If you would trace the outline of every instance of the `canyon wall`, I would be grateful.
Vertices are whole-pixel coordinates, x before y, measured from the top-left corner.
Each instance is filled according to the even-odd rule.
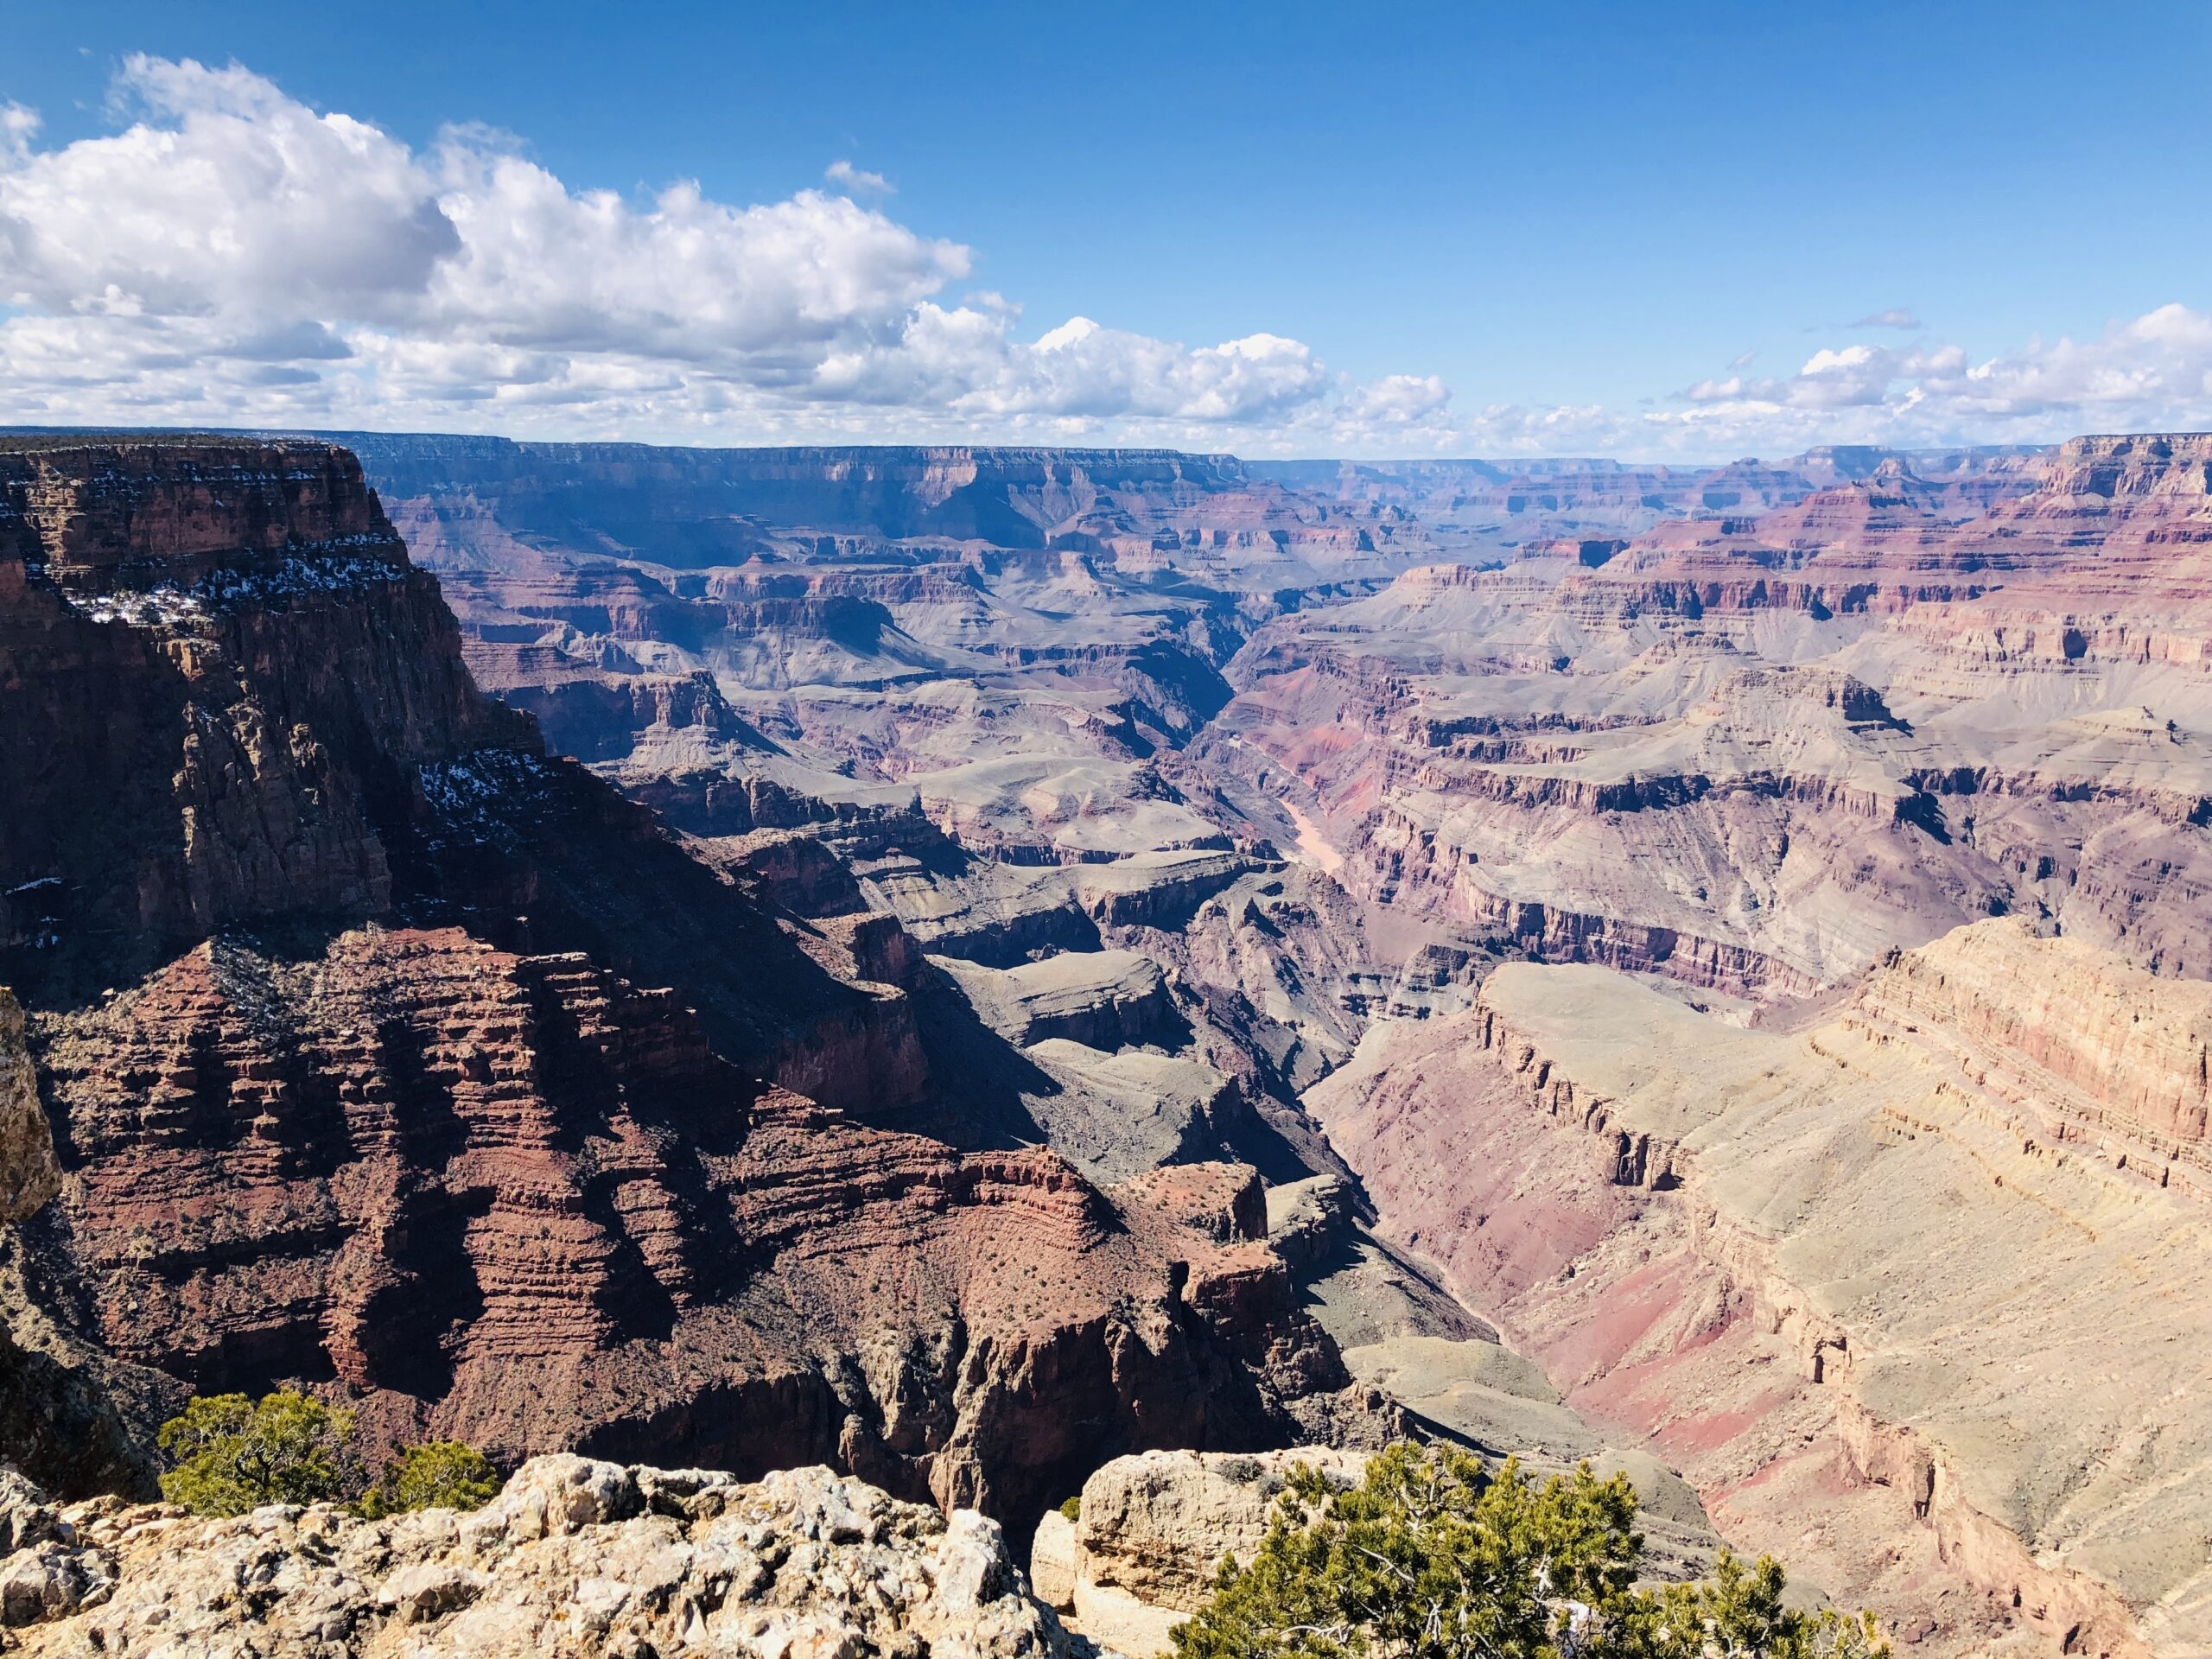
[[[2202,1061],[2212,1020],[2201,986],[2158,980],[2104,952],[1993,920],[1891,959],[1853,996],[1793,1033],[1735,1027],[1605,969],[1507,966],[1492,975],[1471,1013],[1425,1027],[1382,1027],[1307,1101],[1376,1199],[1384,1236],[1426,1251],[1589,1414],[1637,1427],[1695,1484],[1726,1537],[1777,1552],[1838,1598],[1870,1604],[1924,1651],[1975,1651],[2017,1630],[2080,1653],[2187,1653],[2212,1604],[2199,1538],[2212,1509],[2203,1471],[2212,1421],[2186,1379],[2208,1336],[2200,1158]]]
[[[182,1393],[307,1384],[357,1403],[375,1448],[432,1433],[465,1434],[505,1459],[570,1446],[747,1469],[830,1459],[911,1495],[983,1506],[1022,1525],[1114,1447],[1249,1445],[1384,1429],[1294,1297],[1229,1167],[1105,1192],[1049,1150],[986,1138],[964,1148],[860,1122],[964,1093],[1014,1052],[924,975],[891,916],[791,914],[789,874],[703,855],[572,762],[547,757],[532,721],[477,690],[435,578],[415,568],[350,455],[303,441],[79,441],[0,443],[0,781],[17,805],[0,834],[0,971],[16,984],[58,1169],[40,1167],[28,1119],[13,1250],[46,1366],[73,1366],[125,1484],[144,1481],[146,1432]],[[61,1489],[81,1490],[95,1459],[30,1424],[10,1452]]]
[[[2203,438],[2077,439],[2048,457],[1997,456],[1926,477],[1895,455],[1768,511],[1669,518],[1586,557],[1588,543],[1527,544],[1503,568],[1420,567],[1371,597],[1263,624],[1225,671],[1239,694],[1206,728],[1190,757],[1284,846],[1311,843],[1355,890],[1382,903],[1516,943],[1538,956],[1657,971],[1755,1002],[1803,996],[1982,915],[2025,913],[2171,976],[2212,972],[2212,609]]]

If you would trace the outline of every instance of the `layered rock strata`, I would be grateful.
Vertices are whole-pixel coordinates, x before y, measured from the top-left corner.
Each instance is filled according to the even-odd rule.
[[[1972,1651],[2012,1638],[2110,1655],[2189,1652],[2212,1610],[2200,1538],[2212,1500],[2202,1477],[2212,1422],[2181,1376],[2207,1333],[2196,1103],[2211,1022],[2198,987],[2159,981],[2104,953],[1991,921],[1897,957],[1850,1001],[1796,1034],[1737,1028],[1602,969],[1506,967],[1491,976],[1476,1010],[1452,1020],[1382,1029],[1309,1101],[1378,1202],[1384,1234],[1427,1251],[1586,1413],[1642,1429],[1696,1484],[1725,1536],[1777,1553],[1839,1598],[1869,1602],[1926,1651]]]
[[[1106,1193],[1051,1152],[994,1139],[970,1150],[863,1124],[1021,1061],[921,969],[898,925],[766,848],[695,850],[574,763],[545,758],[531,721],[476,690],[435,580],[413,568],[350,456],[325,444],[188,440],[0,444],[0,791],[20,805],[0,830],[1,962],[30,1007],[27,1041],[58,1155],[59,1192],[8,1242],[22,1278],[25,1400],[91,1387],[114,1433],[70,1446],[54,1432],[76,1408],[25,1418],[10,1451],[64,1490],[80,1490],[101,1457],[143,1483],[144,1435],[180,1393],[307,1384],[357,1402],[372,1444],[452,1433],[508,1459],[564,1447],[760,1469],[831,1460],[912,1496],[986,1507],[1020,1525],[1104,1453],[1162,1443],[1258,1446],[1316,1433],[1387,1432],[1295,1299],[1245,1172],[1211,1166]],[[31,1209],[56,1185],[27,1157],[16,1188]]]
[[[2079,439],[1986,490],[1923,478],[1893,460],[1769,512],[1678,519],[1625,539],[1594,562],[1575,547],[1540,547],[1497,570],[1448,564],[1408,570],[1373,597],[1265,624],[1226,671],[1239,692],[1182,761],[1232,780],[1225,793],[1274,837],[1376,901],[1507,940],[1541,957],[1659,973],[1755,1001],[1800,998],[1977,917],[2012,912],[2043,918],[2167,976],[2202,976],[2212,960],[2212,680],[2206,679],[2209,499],[2202,438]]]

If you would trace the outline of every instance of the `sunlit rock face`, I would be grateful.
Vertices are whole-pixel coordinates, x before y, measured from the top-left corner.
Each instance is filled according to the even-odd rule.
[[[2172,1379],[2174,1359],[2212,1337],[2212,1304],[2202,1294],[2204,1205],[2212,1199],[2204,1132],[2212,988],[2152,976],[2104,949],[1986,920],[1885,960],[1850,998],[1788,1030],[1743,1029],[1604,968],[1512,965],[1493,974],[1471,1012],[1427,1025],[1381,1027],[1307,1102],[1378,1203],[1383,1235],[1429,1250],[1586,1413],[1638,1428],[1696,1484],[1725,1536],[1796,1552],[1801,1571],[1958,1649],[2017,1628],[2091,1652],[2183,1651],[2209,1611],[2204,1564],[2169,1547],[2212,1513],[2202,1461],[2212,1413]]]
[[[919,1651],[969,1659],[1062,1659],[1075,1649],[1059,1620],[1029,1593],[997,1524],[969,1509],[943,1514],[817,1466],[791,1469],[748,1484],[718,1471],[658,1469],[556,1454],[526,1463],[491,1504],[467,1514],[438,1509],[370,1522],[334,1504],[270,1508],[237,1520],[199,1520],[165,1506],[53,1505],[14,1477],[0,1500],[15,1553],[7,1558],[5,1614],[15,1652],[54,1656],[156,1650],[314,1652],[466,1652],[500,1659],[647,1651],[748,1652],[769,1642],[818,1650]],[[242,1576],[257,1583],[251,1599],[236,1593]]]
[[[1228,670],[1239,694],[1199,738],[1196,761],[1238,778],[1253,813],[1330,849],[1355,893],[1516,941],[1535,954],[1654,971],[1753,1001],[1806,995],[1980,915],[2025,913],[2173,976],[2212,972],[2212,583],[2202,438],[2080,439],[2044,460],[2011,459],[1974,486],[1923,480],[1896,459],[1766,514],[1672,521],[1625,541],[1595,566],[1554,544],[1499,569],[1421,568],[1369,599],[1268,624]]]

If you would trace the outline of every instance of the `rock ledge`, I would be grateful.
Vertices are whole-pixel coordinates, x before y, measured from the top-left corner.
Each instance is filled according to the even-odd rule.
[[[201,1520],[168,1506],[124,1506],[109,1498],[56,1510],[17,1477],[0,1475],[0,1541],[17,1546],[0,1564],[0,1614],[10,1626],[8,1650],[35,1655],[209,1655],[362,1659],[432,1653],[481,1656],[746,1655],[750,1659],[984,1659],[1070,1655],[1074,1647],[1055,1616],[1030,1595],[996,1523],[970,1510],[943,1516],[821,1467],[776,1472],[754,1484],[704,1471],[664,1471],[556,1454],[526,1463],[495,1502],[471,1514],[434,1510],[372,1523],[330,1506],[268,1507],[238,1519]]]

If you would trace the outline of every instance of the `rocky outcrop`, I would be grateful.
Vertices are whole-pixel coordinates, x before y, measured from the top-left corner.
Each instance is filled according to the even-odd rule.
[[[431,1652],[578,1659],[646,1652],[943,1655],[965,1659],[1030,1659],[1072,1650],[1059,1621],[1029,1594],[996,1524],[966,1509],[947,1516],[818,1467],[785,1471],[749,1484],[725,1474],[548,1457],[524,1465],[490,1505],[469,1514],[433,1510],[370,1522],[329,1506],[265,1508],[238,1520],[197,1520],[171,1508],[95,1503],[55,1511],[26,1492],[1,1493],[14,1553],[0,1560],[0,1616],[11,1629],[10,1651],[52,1656],[159,1651],[357,1654],[367,1658]]]
[[[1106,1052],[1172,1038],[1179,1023],[1157,963],[1135,950],[1068,951],[1007,970],[963,964],[950,969],[986,1020],[1020,1046],[1060,1038]]]
[[[474,692],[435,580],[414,569],[351,459],[326,445],[207,442],[37,445],[0,440],[0,795],[11,804],[0,831],[0,967],[24,995],[86,993],[217,928],[319,912],[374,914],[393,899],[392,847],[411,772],[483,748],[535,747],[527,723]]]
[[[1139,1659],[1172,1651],[1170,1630],[1205,1603],[1224,1555],[1249,1563],[1263,1541],[1293,1467],[1311,1466],[1339,1487],[1357,1484],[1367,1454],[1307,1447],[1251,1456],[1166,1452],[1116,1459],[1103,1465],[1084,1483],[1074,1520],[1054,1510],[1041,1522],[1032,1549],[1031,1574],[1038,1595],[1071,1617],[1073,1626],[1102,1645]]]

